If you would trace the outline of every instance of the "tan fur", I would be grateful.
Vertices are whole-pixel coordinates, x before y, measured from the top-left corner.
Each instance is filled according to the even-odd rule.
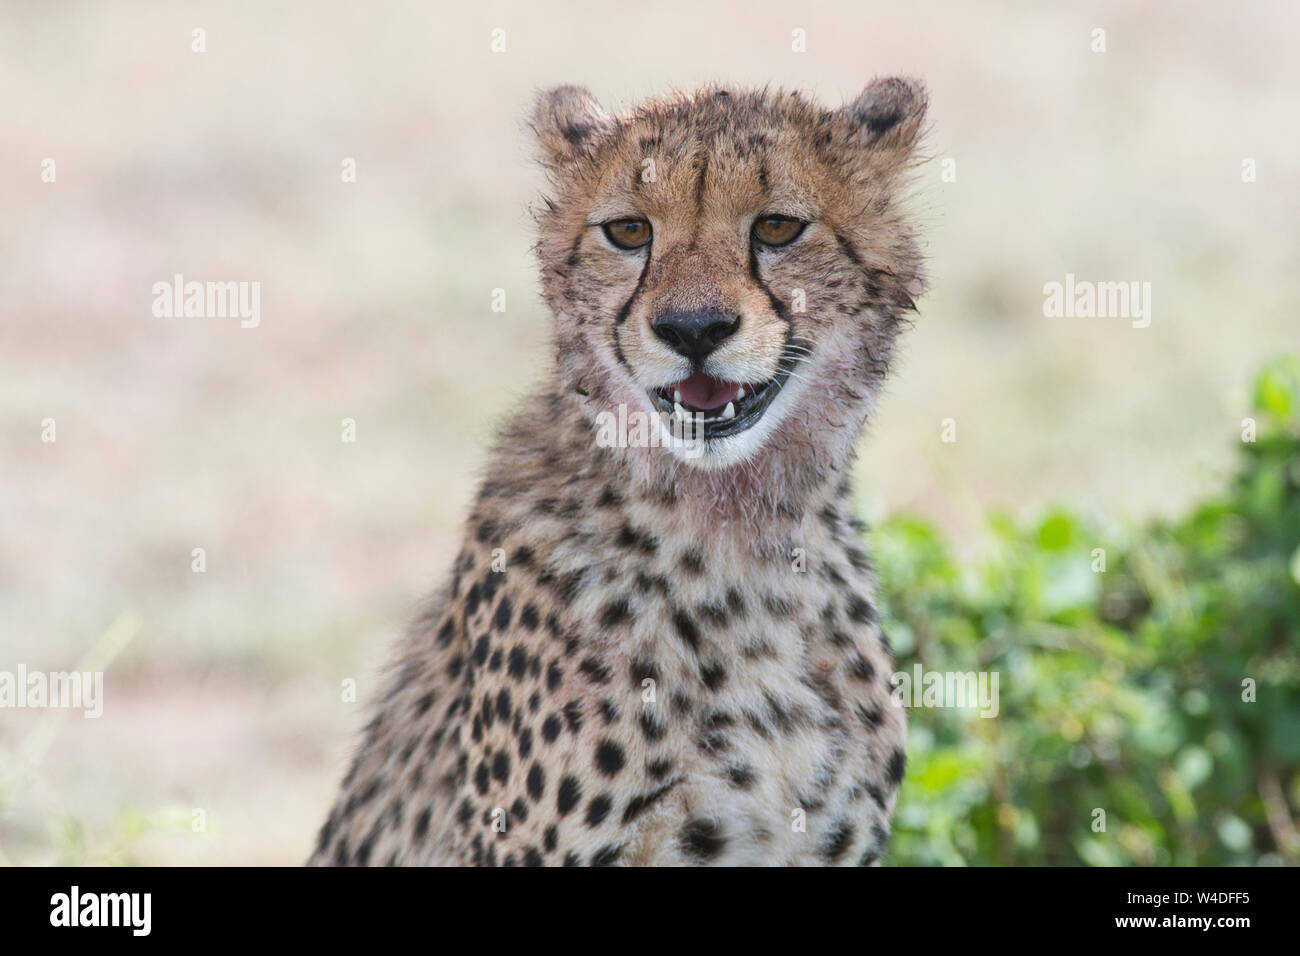
[[[903,764],[904,717],[890,700],[891,661],[874,607],[872,574],[851,511],[847,470],[900,327],[923,283],[916,243],[897,202],[901,175],[911,163],[926,105],[916,82],[886,78],[841,109],[827,110],[797,94],[708,88],[609,117],[583,90],[567,86],[541,95],[532,119],[555,192],[541,213],[538,250],[546,299],[555,315],[556,364],[541,390],[506,426],[491,460],[448,585],[403,644],[341,794],[321,833],[313,863],[490,864],[873,863],[882,853]],[[670,310],[712,310],[739,316],[738,330],[704,361],[704,372],[725,382],[767,382],[784,366],[791,373],[757,425],[711,444],[698,460],[664,447],[602,447],[595,439],[597,416],[619,408],[652,412],[648,391],[690,376],[691,364],[654,335],[651,324]],[[773,213],[810,222],[798,241],[771,251],[750,241],[753,219]],[[616,250],[599,225],[625,216],[650,220],[654,239],[642,252]]]

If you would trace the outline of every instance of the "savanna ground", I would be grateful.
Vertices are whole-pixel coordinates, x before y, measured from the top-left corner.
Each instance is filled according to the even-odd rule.
[[[547,361],[548,318],[537,296],[528,208],[542,187],[521,122],[536,87],[584,82],[611,107],[716,79],[797,86],[837,105],[877,73],[916,73],[932,88],[932,162],[918,173],[915,209],[925,225],[932,283],[861,454],[858,493],[869,520],[910,512],[939,527],[964,558],[1002,554],[984,516],[1000,509],[1088,545],[1086,525],[1061,526],[1051,505],[1133,522],[1177,516],[1229,481],[1256,367],[1296,341],[1300,131],[1294,122],[1299,12],[1289,4],[779,3],[739,4],[8,4],[0,14],[0,254],[0,668],[63,670],[109,658],[104,717],[0,711],[0,861],[290,864],[305,858],[362,716],[340,700],[340,681],[355,678],[364,701],[386,648],[447,567],[493,424],[524,395]],[[153,318],[151,285],[178,272],[191,279],[260,281],[262,325],[240,330],[237,320]],[[1152,283],[1152,322],[1043,318],[1043,285],[1065,276]],[[940,841],[901,843],[905,863],[1007,859],[946,831]],[[986,826],[995,847],[1033,839],[1009,790]],[[1170,862],[1170,855],[1145,851],[1135,846],[1084,862]],[[964,766],[948,763],[937,786],[961,789]],[[340,442],[341,419],[357,420],[357,443]],[[507,52],[489,52],[494,27],[506,29]],[[57,443],[40,442],[44,418],[57,420]],[[193,548],[206,549],[207,573],[191,573]],[[490,311],[492,289],[507,290],[507,312]],[[807,53],[791,52],[792,29],[806,29]],[[193,28],[205,29],[207,53],[191,52]],[[57,182],[40,181],[43,159],[57,161]],[[957,442],[940,441],[944,418],[956,419]],[[341,162],[356,159],[357,182],[341,182]],[[981,638],[978,615],[954,646]],[[1095,27],[1106,29],[1106,53],[1091,51]],[[1241,181],[1245,158],[1256,160],[1257,182]],[[942,159],[956,160],[956,181],[942,181]],[[206,812],[206,832],[191,830],[194,809]],[[903,828],[925,831],[924,807]]]

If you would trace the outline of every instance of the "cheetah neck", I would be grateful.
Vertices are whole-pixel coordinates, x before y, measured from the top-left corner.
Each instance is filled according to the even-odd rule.
[[[518,487],[520,514],[530,508],[571,510],[576,520],[601,496],[615,496],[626,510],[653,510],[657,526],[666,532],[701,539],[731,556],[781,560],[806,521],[829,511],[844,513],[851,493],[852,440],[841,440],[839,449],[818,448],[805,439],[782,436],[754,460],[723,469],[699,470],[661,447],[602,447],[596,443],[590,410],[584,408],[584,398],[557,384],[511,421],[503,431],[489,471],[489,485]]]

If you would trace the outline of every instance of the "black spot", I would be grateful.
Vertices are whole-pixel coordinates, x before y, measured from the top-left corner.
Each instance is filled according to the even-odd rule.
[[[543,861],[541,853],[534,847],[529,847],[525,850],[524,859],[525,866],[536,867],[543,866]]]
[[[858,655],[855,660],[851,663],[851,672],[854,677],[864,681],[869,680],[874,676],[875,672],[873,665],[863,655]]]
[[[318,854],[323,854],[329,844],[333,834],[334,828],[334,816],[331,812],[330,816],[319,832],[316,850]]]
[[[890,783],[896,786],[900,783],[904,775],[906,758],[904,753],[901,749],[895,748],[890,757],[887,768],[887,775]]]
[[[590,802],[586,818],[587,824],[592,827],[598,826],[607,817],[612,806],[612,797],[608,794],[601,794]]]
[[[561,780],[557,795],[557,811],[562,815],[567,815],[576,805],[581,797],[581,788],[576,778],[572,776],[567,776]]]
[[[604,867],[611,866],[617,861],[621,854],[623,847],[616,845],[612,845],[601,848],[592,858],[591,867]]]
[[[559,592],[564,604],[572,604],[585,588],[585,576],[588,570],[584,568],[569,572],[559,584]]]
[[[511,701],[509,694],[506,690],[502,689],[498,694],[496,702],[496,710],[497,716],[504,720],[509,719],[512,710]]]
[[[335,847],[334,862],[335,866],[348,866],[350,861],[349,851],[346,838],[342,838]]]
[[[857,710],[858,715],[867,726],[873,728],[878,727],[882,721],[883,715],[878,707],[859,704]]]
[[[533,733],[531,728],[523,728],[520,733],[518,739],[518,749],[521,759],[527,759],[531,754],[533,743]]]
[[[490,784],[490,772],[485,762],[480,761],[475,771],[475,783],[477,791],[481,795],[486,795]]]
[[[485,633],[475,644],[471,657],[475,664],[479,666],[483,665],[487,658],[490,645],[490,637]]]
[[[556,826],[552,825],[545,830],[543,838],[543,844],[546,852],[553,852],[557,846],[558,840],[558,831]]]
[[[528,809],[522,798],[518,798],[511,804],[510,811],[511,816],[521,822],[526,822],[528,814]]]
[[[725,841],[717,824],[712,820],[696,817],[685,824],[680,833],[680,841],[683,851],[689,856],[699,861],[709,861],[717,858],[725,847]]]
[[[647,679],[658,681],[658,669],[655,661],[637,657],[632,663],[630,669],[630,677],[633,688],[641,688],[643,681]]]
[[[597,684],[605,684],[610,680],[611,672],[604,662],[594,657],[588,657],[581,662],[579,669]]]
[[[665,728],[662,724],[658,722],[657,717],[649,710],[643,710],[639,719],[640,726],[645,736],[652,741],[657,741],[663,738],[665,734]]]
[[[584,124],[573,124],[564,127],[562,132],[566,141],[573,145],[582,145],[592,132],[592,126]]]
[[[625,809],[622,820],[625,825],[632,821],[643,812],[657,802],[674,787],[681,782],[681,778],[663,785],[648,793],[637,795],[632,798]]]
[[[545,782],[545,774],[543,769],[536,760],[532,765],[527,776],[526,783],[528,794],[535,800],[540,800],[544,792]]]
[[[354,865],[365,866],[369,865],[369,859],[372,852],[374,843],[378,836],[378,827],[370,832],[358,848],[353,861]]]
[[[504,783],[509,773],[510,764],[509,757],[504,749],[497,752],[493,759],[492,772],[492,777]]]
[[[678,610],[674,616],[674,624],[679,637],[694,651],[698,651],[699,637],[698,630],[695,624],[685,612]]]
[[[713,660],[703,663],[700,669],[701,679],[709,690],[716,690],[725,682],[727,674],[725,668],[719,661]]]
[[[667,758],[658,758],[647,763],[646,769],[650,776],[656,779],[662,779],[673,769],[673,763],[671,759]]]
[[[698,575],[702,573],[704,569],[703,556],[699,550],[691,548],[684,551],[681,555],[679,560],[682,568],[692,575]]]
[[[508,596],[503,596],[497,608],[494,622],[497,629],[501,631],[507,630],[510,625],[513,611],[511,603]]]
[[[605,738],[598,746],[595,753],[595,763],[598,769],[607,776],[615,776],[623,768],[625,761],[624,751],[621,746]]]
[[[575,700],[567,703],[564,707],[563,712],[565,721],[570,731],[575,734],[579,732],[583,724],[582,706],[579,701]]]
[[[423,838],[428,829],[431,817],[432,807],[426,806],[417,817],[415,823],[413,833],[416,840]]]
[[[839,821],[826,836],[820,848],[820,852],[823,858],[830,862],[834,862],[840,858],[851,844],[854,834],[854,828],[846,821]]]
[[[553,743],[558,737],[562,729],[562,722],[559,716],[553,714],[544,721],[542,728],[542,736],[547,743]]]
[[[535,631],[540,623],[539,613],[535,605],[530,603],[522,610],[520,618],[520,624],[529,631]]]
[[[755,774],[752,768],[746,765],[733,765],[727,768],[728,779],[732,786],[741,790],[748,790],[753,784],[755,780]]]
[[[638,530],[626,524],[620,530],[617,540],[618,546],[627,549],[636,549],[646,554],[655,554],[658,548],[658,543],[650,534]]]
[[[849,601],[846,609],[849,617],[857,622],[869,625],[875,622],[876,618],[875,611],[871,604],[860,596],[854,595]]]
[[[507,667],[507,671],[510,676],[516,680],[522,678],[526,672],[528,659],[526,649],[521,645],[517,645],[510,650]]]
[[[602,610],[600,619],[601,627],[610,628],[630,618],[630,608],[627,598],[622,598],[609,604]]]
[[[869,132],[877,136],[882,134],[900,122],[903,117],[902,109],[895,105],[884,106],[875,104],[860,117]]]
[[[580,856],[573,851],[569,851],[565,856],[563,864],[566,867],[579,867],[582,865]]]

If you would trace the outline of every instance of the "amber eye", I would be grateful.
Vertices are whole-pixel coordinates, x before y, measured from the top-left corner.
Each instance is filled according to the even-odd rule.
[[[643,247],[650,241],[652,233],[650,223],[642,219],[622,219],[604,224],[602,228],[607,238],[618,248],[631,250]]]
[[[791,242],[801,234],[806,225],[804,221],[781,216],[763,216],[756,220],[752,228],[753,236],[759,241],[768,246],[782,246]]]

